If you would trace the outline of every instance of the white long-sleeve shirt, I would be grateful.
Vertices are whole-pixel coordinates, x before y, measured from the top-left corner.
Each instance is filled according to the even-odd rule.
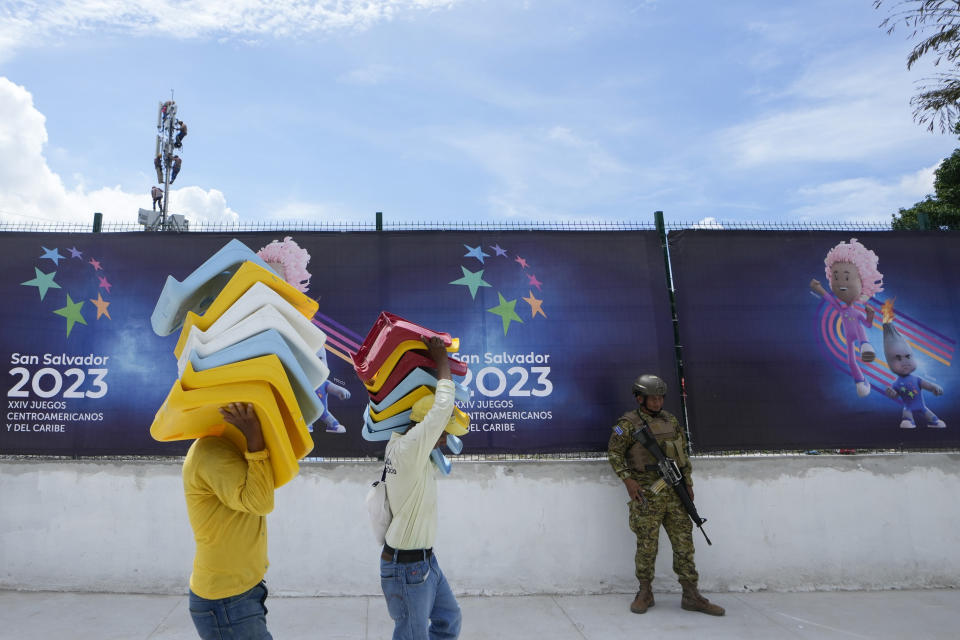
[[[393,516],[385,538],[388,545],[396,549],[420,549],[433,547],[436,534],[438,518],[435,469],[430,457],[432,450],[445,429],[453,412],[455,389],[452,380],[438,380],[434,404],[421,422],[413,426],[403,435],[394,433],[386,446],[385,457],[387,494]]]

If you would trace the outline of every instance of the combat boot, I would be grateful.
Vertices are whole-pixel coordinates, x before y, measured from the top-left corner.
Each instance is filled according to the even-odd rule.
[[[725,613],[725,609],[712,603],[700,593],[699,593],[696,582],[688,581],[680,581],[683,591],[681,605],[682,609],[692,611],[697,611],[716,616],[723,616]]]
[[[646,612],[649,607],[653,607],[655,603],[651,587],[651,581],[647,580],[640,580],[640,588],[637,593],[635,599],[630,606],[630,611],[636,614],[642,614]]]

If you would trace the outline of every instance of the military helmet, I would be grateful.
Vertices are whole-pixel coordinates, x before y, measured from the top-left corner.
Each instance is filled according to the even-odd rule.
[[[651,374],[643,374],[634,381],[633,388],[634,395],[651,396],[665,396],[667,393],[667,385],[662,379],[655,375]]]

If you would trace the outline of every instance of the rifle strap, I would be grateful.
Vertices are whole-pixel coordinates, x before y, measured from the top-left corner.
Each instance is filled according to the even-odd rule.
[[[655,458],[666,457],[665,453],[654,436],[649,423],[639,410],[630,413],[628,420],[635,424],[634,417],[641,422],[646,429],[638,427],[634,433],[638,433],[642,436],[639,439],[645,448],[653,454]],[[647,465],[654,468],[647,470],[657,470],[657,465]],[[658,450],[660,456],[655,455]]]
[[[628,412],[621,417],[621,420],[625,420],[630,423],[633,428],[630,434],[637,440],[642,442],[644,439],[642,436],[642,427],[646,426],[649,432],[650,427],[645,418],[641,415],[639,410],[634,410],[629,412]],[[641,437],[637,437],[639,433]]]

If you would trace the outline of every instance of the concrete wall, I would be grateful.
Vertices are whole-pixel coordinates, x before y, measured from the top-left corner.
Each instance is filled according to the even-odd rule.
[[[857,455],[853,456],[694,458],[697,504],[714,545],[710,546],[694,531],[702,588],[717,591],[960,587],[960,454]],[[1,460],[0,465],[0,589],[184,593],[194,552],[182,494],[179,463]],[[439,558],[456,592],[472,594],[593,593],[633,591],[634,539],[627,526],[626,493],[605,462],[455,463],[453,474],[440,480],[441,521],[437,547]],[[382,467],[373,463],[345,464],[304,464],[300,476],[277,492],[276,509],[269,519],[271,591],[278,595],[379,594],[378,551],[367,524],[362,498]],[[655,588],[675,588],[667,540],[662,538]]]

